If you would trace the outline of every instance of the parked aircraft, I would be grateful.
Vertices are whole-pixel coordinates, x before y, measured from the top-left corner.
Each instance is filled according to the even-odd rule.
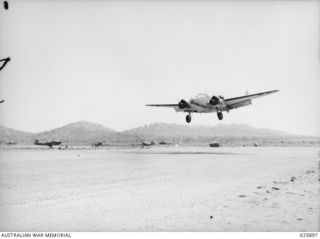
[[[94,143],[90,146],[93,147],[102,147],[104,142],[105,141],[99,142],[101,141]]]
[[[141,143],[141,147],[144,148],[145,147],[149,147],[153,145],[151,142],[146,141],[142,141]]]
[[[173,108],[177,112],[185,112],[189,114],[186,117],[186,122],[189,123],[191,122],[191,113],[208,113],[217,112],[217,116],[219,120],[223,120],[223,111],[229,112],[230,110],[245,106],[252,104],[252,100],[260,97],[272,94],[278,92],[278,90],[274,90],[270,91],[248,95],[248,94],[243,96],[225,99],[222,95],[217,96],[213,95],[212,97],[207,94],[198,94],[195,98],[191,98],[188,102],[182,98],[178,104],[147,104],[146,106],[164,107],[168,107]]]
[[[40,142],[36,139],[34,142],[35,145],[39,145],[48,146],[51,148],[53,148],[53,146],[58,145],[59,145],[63,142],[59,141],[51,141],[42,143]]]

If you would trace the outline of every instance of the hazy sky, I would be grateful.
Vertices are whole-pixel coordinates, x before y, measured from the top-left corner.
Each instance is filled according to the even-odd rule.
[[[22,130],[35,132],[51,129],[74,121],[83,120],[96,122],[117,130],[121,130],[156,122],[185,123],[185,114],[176,112],[172,109],[154,108],[143,106],[148,103],[176,103],[182,98],[188,99],[200,92],[223,95],[227,98],[243,95],[247,89],[251,93],[279,89],[279,93],[252,101],[253,105],[225,113],[223,123],[244,123],[259,127],[266,127],[301,134],[320,135],[320,98],[319,1],[162,1],[9,1],[10,9],[6,11],[2,7],[0,11],[0,58],[10,56],[12,60],[0,73],[0,97],[7,101],[0,105],[0,124]],[[215,114],[193,114],[192,124],[215,125],[220,122]]]

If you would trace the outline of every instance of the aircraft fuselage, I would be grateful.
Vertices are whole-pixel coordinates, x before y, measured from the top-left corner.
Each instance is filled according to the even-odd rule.
[[[214,112],[225,111],[226,109],[226,105],[224,101],[223,97],[219,96],[216,97],[220,100],[214,105],[210,104],[210,100],[213,98],[208,95],[204,94],[203,94],[189,100],[188,105],[189,103],[189,107],[183,108],[178,107],[174,107],[175,111],[178,112],[189,112],[206,113],[210,113]]]

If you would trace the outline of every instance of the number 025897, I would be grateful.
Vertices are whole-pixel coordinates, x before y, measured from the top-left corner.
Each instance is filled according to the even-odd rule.
[[[300,237],[303,238],[314,238],[318,237],[318,233],[317,232],[315,233],[300,233]]]

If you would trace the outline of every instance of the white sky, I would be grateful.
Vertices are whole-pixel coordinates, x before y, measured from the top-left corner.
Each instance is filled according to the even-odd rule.
[[[178,1],[27,1],[9,1],[11,7],[7,12],[2,7],[0,11],[0,58],[10,56],[12,60],[0,73],[0,97],[7,101],[0,105],[0,124],[22,130],[35,132],[55,128],[74,121],[83,120],[96,122],[117,130],[122,130],[155,122],[185,123],[185,114],[175,112],[171,109],[144,107],[148,103],[176,103],[182,98],[188,99],[200,92],[223,95],[228,98],[243,95],[247,89],[251,93],[277,89],[281,90],[276,94],[255,100],[251,106],[232,111],[224,116],[223,123],[244,123],[259,127],[266,127],[301,134],[320,135],[320,115],[319,8],[319,1]],[[194,114],[192,124],[203,124],[214,125],[219,123],[216,114]]]

